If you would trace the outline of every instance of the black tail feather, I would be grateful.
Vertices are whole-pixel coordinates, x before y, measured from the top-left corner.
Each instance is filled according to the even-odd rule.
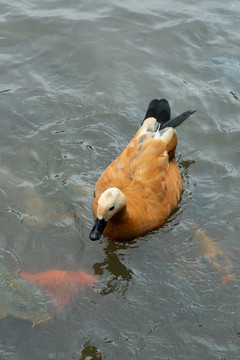
[[[159,99],[153,99],[149,104],[144,120],[150,117],[154,117],[159,122],[157,123],[163,124],[171,119],[170,118],[171,113],[169,104],[167,100],[165,99],[157,100]]]
[[[169,120],[161,125],[160,130],[165,129],[163,128],[170,127],[175,128],[185,121],[188,117],[195,113],[197,110],[192,111],[190,110],[187,111],[174,118],[170,120]]]

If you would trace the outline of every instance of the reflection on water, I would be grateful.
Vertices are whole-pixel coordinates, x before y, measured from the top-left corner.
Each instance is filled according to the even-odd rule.
[[[124,254],[123,256],[120,251],[126,249],[130,244],[120,244],[109,241],[104,249],[105,257],[103,261],[95,264],[93,266],[96,275],[102,275],[105,271],[109,272],[111,277],[104,288],[101,291],[101,295],[107,295],[113,292],[120,293],[123,297],[126,293],[128,288],[129,282],[132,278],[132,271],[126,267],[127,266],[123,263],[124,259]]]
[[[97,346],[91,345],[89,342],[85,344],[83,350],[75,352],[73,355],[73,359],[86,360],[90,359],[95,360],[102,360],[101,352],[100,350],[95,347]]]

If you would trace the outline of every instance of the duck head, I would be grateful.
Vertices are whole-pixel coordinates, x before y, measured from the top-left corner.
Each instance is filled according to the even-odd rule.
[[[123,209],[126,205],[126,200],[125,196],[120,189],[114,187],[106,190],[102,193],[98,200],[97,207],[97,215],[95,223],[89,237],[92,241],[99,240],[103,232],[106,225],[109,220]]]

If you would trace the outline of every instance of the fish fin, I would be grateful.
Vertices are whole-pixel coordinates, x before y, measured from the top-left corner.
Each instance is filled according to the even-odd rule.
[[[45,322],[51,319],[53,317],[49,315],[46,319],[40,320],[33,320],[33,323],[32,328],[33,328],[38,324]]]
[[[235,278],[235,274],[230,274],[223,276],[221,279],[221,283],[224,285],[229,284],[233,282]]]

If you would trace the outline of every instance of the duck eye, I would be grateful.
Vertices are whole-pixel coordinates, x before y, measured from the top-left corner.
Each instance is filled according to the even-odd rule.
[[[113,205],[109,208],[109,212],[110,211],[114,210],[114,205]]]

